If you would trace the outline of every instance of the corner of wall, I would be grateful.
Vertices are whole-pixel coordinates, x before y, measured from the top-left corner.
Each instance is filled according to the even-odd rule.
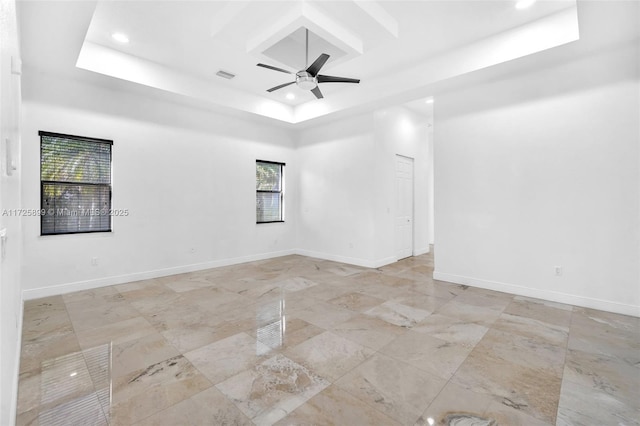
[[[21,60],[15,0],[0,0],[0,67],[0,138],[2,165],[0,172],[0,207],[3,212],[19,210],[22,206],[20,197],[22,180],[20,159],[21,149]],[[21,236],[22,228],[20,216],[3,214],[0,218],[0,228],[7,230],[2,242],[2,256],[0,267],[0,299],[3,303],[0,312],[0,424],[15,424],[17,407],[17,392],[23,308],[22,303],[20,270],[21,258]]]
[[[297,249],[296,254],[303,256],[331,261],[353,265],[368,268],[373,268],[378,267],[377,263],[368,259],[357,258],[321,252],[311,250],[301,249]]]
[[[424,247],[418,248],[414,250],[414,256],[417,256],[430,253],[430,246],[428,246]]]

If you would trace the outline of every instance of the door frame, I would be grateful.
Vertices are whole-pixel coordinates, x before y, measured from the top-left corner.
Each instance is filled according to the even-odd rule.
[[[410,156],[396,153],[394,157],[394,169],[396,173],[394,173],[394,179],[397,179],[397,170],[396,166],[399,158],[411,161],[411,210],[411,253],[409,257],[415,256],[415,158]],[[396,223],[397,217],[397,212],[394,206],[394,215],[393,219],[394,233],[394,239],[397,238],[397,227]],[[403,259],[404,258],[398,258],[397,251],[398,253],[397,247],[395,247],[394,254],[396,261]],[[394,194],[397,198],[397,186],[394,181]]]

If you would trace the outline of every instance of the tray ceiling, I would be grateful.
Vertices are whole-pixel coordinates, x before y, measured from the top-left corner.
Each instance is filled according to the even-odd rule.
[[[428,87],[437,82],[579,39],[576,0],[539,1],[527,10],[516,10],[514,1],[344,1],[138,1],[28,2],[21,6],[21,13],[31,15],[27,25],[40,25],[40,33],[44,38],[48,31],[68,31],[67,38],[74,37],[75,54],[68,54],[76,67],[203,102],[260,115],[293,124],[388,99],[412,99],[429,94]],[[289,81],[287,75],[257,67],[259,61],[296,72],[304,66],[304,28],[310,29],[309,62],[323,52],[331,55],[322,73],[362,79],[359,85],[326,83],[321,86],[325,98],[317,101],[311,93],[295,86],[270,93],[266,89]],[[116,32],[127,34],[129,43],[116,42],[111,35]],[[220,69],[237,76],[230,80],[215,76]],[[45,45],[56,40],[42,40]]]

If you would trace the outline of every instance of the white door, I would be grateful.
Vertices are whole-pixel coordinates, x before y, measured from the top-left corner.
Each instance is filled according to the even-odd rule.
[[[413,256],[413,216],[414,202],[413,198],[414,194],[414,184],[413,159],[398,155],[396,157],[396,189],[395,224],[396,256],[398,260],[408,257]]]

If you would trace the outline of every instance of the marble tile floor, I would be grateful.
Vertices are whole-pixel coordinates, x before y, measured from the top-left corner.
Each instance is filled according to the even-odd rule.
[[[297,255],[145,281],[141,281],[25,302],[17,413],[19,425],[497,425],[640,425],[640,319],[432,280],[433,256],[423,255],[371,270]]]

